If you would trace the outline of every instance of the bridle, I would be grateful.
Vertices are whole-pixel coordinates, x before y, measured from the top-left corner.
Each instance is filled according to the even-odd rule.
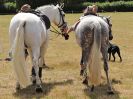
[[[62,14],[62,12],[63,10],[59,8],[58,8],[60,16],[60,20],[57,26],[59,27],[57,28],[64,28],[66,26],[66,22],[65,22],[63,17],[65,16]],[[62,23],[61,25],[61,21],[62,19]]]
[[[63,16],[64,18],[64,15],[62,13],[63,10],[62,9],[58,8],[60,17],[60,20],[57,26],[59,27],[57,28],[60,28],[62,30],[65,28],[66,28],[67,24],[64,20]],[[51,26],[53,30],[49,30],[52,32],[56,34],[64,36],[63,35],[62,31],[60,33],[55,27],[51,25]],[[61,22],[62,20],[62,24]]]
[[[111,29],[112,25],[113,24],[111,24],[109,19],[107,18],[106,17],[107,23]]]
[[[109,40],[112,40],[113,38],[112,31],[111,27],[112,29],[112,24],[110,22],[109,18],[106,17],[106,19],[109,29],[109,33],[110,37],[109,35]]]
[[[55,27],[51,25],[51,27],[55,30],[49,30],[52,32],[58,35],[56,36],[58,37],[60,35],[66,38],[64,39],[67,40],[68,40],[69,36],[68,34],[64,32],[64,28],[65,30],[67,28],[67,24],[64,20],[64,16],[66,16],[62,14],[62,12],[63,10],[59,8],[58,9],[60,17],[60,20],[57,26],[58,26],[59,29],[60,27],[61,32],[60,32],[55,28],[53,28]],[[62,24],[61,22],[62,20]]]

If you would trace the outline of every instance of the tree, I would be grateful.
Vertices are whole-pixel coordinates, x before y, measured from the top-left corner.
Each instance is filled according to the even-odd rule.
[[[58,0],[16,0],[17,8],[20,9],[20,8],[23,4],[27,4],[31,5],[32,8],[35,8],[43,5],[50,4],[58,2]]]

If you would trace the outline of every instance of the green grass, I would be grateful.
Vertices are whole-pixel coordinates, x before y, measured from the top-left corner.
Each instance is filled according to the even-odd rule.
[[[44,90],[43,94],[36,94],[34,88],[34,86],[30,86],[17,92],[15,90],[15,85],[16,81],[12,67],[12,63],[10,62],[0,61],[0,99],[33,99],[38,98],[45,99],[43,98],[50,99],[133,99],[133,61],[132,63],[133,57],[133,53],[132,55],[133,49],[133,38],[132,40],[133,34],[133,16],[132,18],[133,13],[132,12],[128,13],[120,13],[116,12],[118,13],[100,13],[100,14],[108,16],[110,14],[113,26],[113,32],[114,38],[112,42],[120,46],[123,62],[121,63],[120,64],[119,59],[116,54],[116,62],[109,62],[109,67],[110,79],[116,79],[114,80],[122,82],[120,83],[113,83],[113,88],[115,92],[115,95],[110,96],[106,94],[106,88],[107,90],[106,82],[106,78],[102,67],[102,74],[104,78],[102,81],[103,82],[101,86],[97,87],[93,93],[92,93],[83,85],[82,84],[82,80],[79,74],[80,68],[80,64],[79,66],[81,52],[79,47],[76,42],[74,32],[70,33],[70,38],[67,42],[60,35],[57,39],[55,35],[55,34],[50,33],[52,40],[49,41],[49,44],[48,49],[46,55],[46,64],[51,68],[49,69],[43,70],[43,79],[42,77],[43,85],[43,90]],[[8,29],[10,21],[13,15],[0,15],[0,44],[2,47],[2,51],[0,54],[0,58],[3,59],[8,55],[9,48]],[[81,15],[82,14],[67,14],[66,17],[67,23],[68,21],[69,26],[73,25],[76,20],[78,20]],[[31,68],[31,64],[28,57],[28,64],[29,72]]]

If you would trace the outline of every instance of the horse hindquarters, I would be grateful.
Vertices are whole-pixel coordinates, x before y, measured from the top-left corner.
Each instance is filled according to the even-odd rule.
[[[80,34],[80,37],[79,35],[75,35],[79,38],[81,39],[78,42],[80,41],[80,46],[82,47],[82,51],[81,66],[81,76],[82,74],[85,78],[86,79],[82,82],[85,84],[86,84],[88,83],[84,83],[87,82],[87,74],[86,70],[88,65],[89,67],[89,69],[90,73],[89,71],[90,77],[89,75],[91,83],[94,85],[98,85],[100,82],[101,73],[100,62],[99,64],[100,60],[100,37],[101,33],[99,33],[100,31],[101,30],[97,27],[93,27],[93,29],[89,28],[91,27],[85,26],[84,27],[86,28],[82,29],[78,29],[82,31],[76,31],[78,32],[77,34],[81,33]]]
[[[25,61],[24,48],[24,30],[26,22],[23,20],[21,21],[20,21],[19,25],[16,31],[17,32],[16,35],[15,39],[12,45],[12,52],[13,60],[14,70],[16,74],[17,78],[17,79],[19,83],[22,87],[25,87],[30,84],[30,81],[27,74]]]

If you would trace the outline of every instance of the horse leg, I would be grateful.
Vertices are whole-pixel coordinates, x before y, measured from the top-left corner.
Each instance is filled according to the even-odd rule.
[[[120,52],[120,50],[118,50],[117,53],[120,58],[120,62],[122,62],[122,58]]]
[[[21,89],[21,87],[18,81],[16,84],[16,89],[17,91]]]
[[[81,76],[83,76],[84,70],[83,57],[83,50],[82,53],[80,64],[81,68],[80,73]]]
[[[41,45],[40,54],[41,52],[40,56],[41,56],[39,60],[39,76],[41,80],[42,74],[42,67],[45,66],[46,66],[44,58],[44,55],[46,51],[47,46],[46,43],[43,43],[42,47]]]
[[[35,75],[36,77],[35,71],[33,67],[32,52],[33,51],[29,48],[27,49],[25,49],[25,60],[29,54],[30,57],[32,62],[32,66],[31,75],[32,76],[31,79],[32,83],[35,84],[36,84],[36,82]]]
[[[27,58],[28,54],[28,52],[26,48],[25,50],[25,60]]]
[[[109,29],[109,40],[112,40],[113,38],[112,31],[110,27]]]
[[[107,49],[106,48],[108,47],[104,46],[104,48],[102,45],[101,50],[104,61],[104,70],[106,74],[107,79],[108,89],[108,91],[109,89],[108,94],[113,94],[112,86],[109,79],[108,72],[108,68],[109,70],[108,66],[108,62],[107,61],[108,57],[107,53]]]
[[[109,53],[109,62],[111,59],[111,53]]]
[[[45,58],[44,58],[48,45],[48,39],[46,39],[46,40],[43,44],[41,48],[41,56],[43,64],[42,67],[47,68],[48,68],[48,67],[45,62]]]
[[[35,84],[36,84],[36,77],[35,79],[36,75],[34,67],[32,67],[32,83]],[[40,78],[41,81],[42,73],[42,67],[39,67],[39,71],[38,74]]]
[[[31,80],[33,84],[36,84],[36,77],[35,79],[36,75],[35,70],[33,67],[34,67],[33,64],[33,59],[32,55],[33,57],[31,48],[27,48],[29,49],[27,50],[31,59],[32,66],[31,73]]]
[[[36,92],[40,93],[41,92],[43,91],[41,85],[41,81],[39,75],[39,69],[40,59],[39,61],[40,53],[40,48],[36,47],[37,48],[33,48],[33,53],[32,51],[33,55],[33,67],[35,71],[36,85]]]
[[[81,63],[83,64],[81,68],[82,75],[84,79],[83,81],[83,85],[84,84],[88,86],[88,78],[87,69],[89,56],[90,51],[89,47],[85,48],[82,48],[82,54]]]
[[[41,57],[39,59],[39,70],[38,74],[41,80],[42,74],[42,67],[44,63],[44,61],[43,57],[44,59],[43,55],[44,57],[43,49],[41,49]],[[36,78],[35,80],[36,75],[34,67],[32,67],[31,76],[32,74],[32,83],[35,84],[36,84]],[[31,54],[31,51],[30,52]],[[33,64],[33,66],[34,66],[34,65]]]

